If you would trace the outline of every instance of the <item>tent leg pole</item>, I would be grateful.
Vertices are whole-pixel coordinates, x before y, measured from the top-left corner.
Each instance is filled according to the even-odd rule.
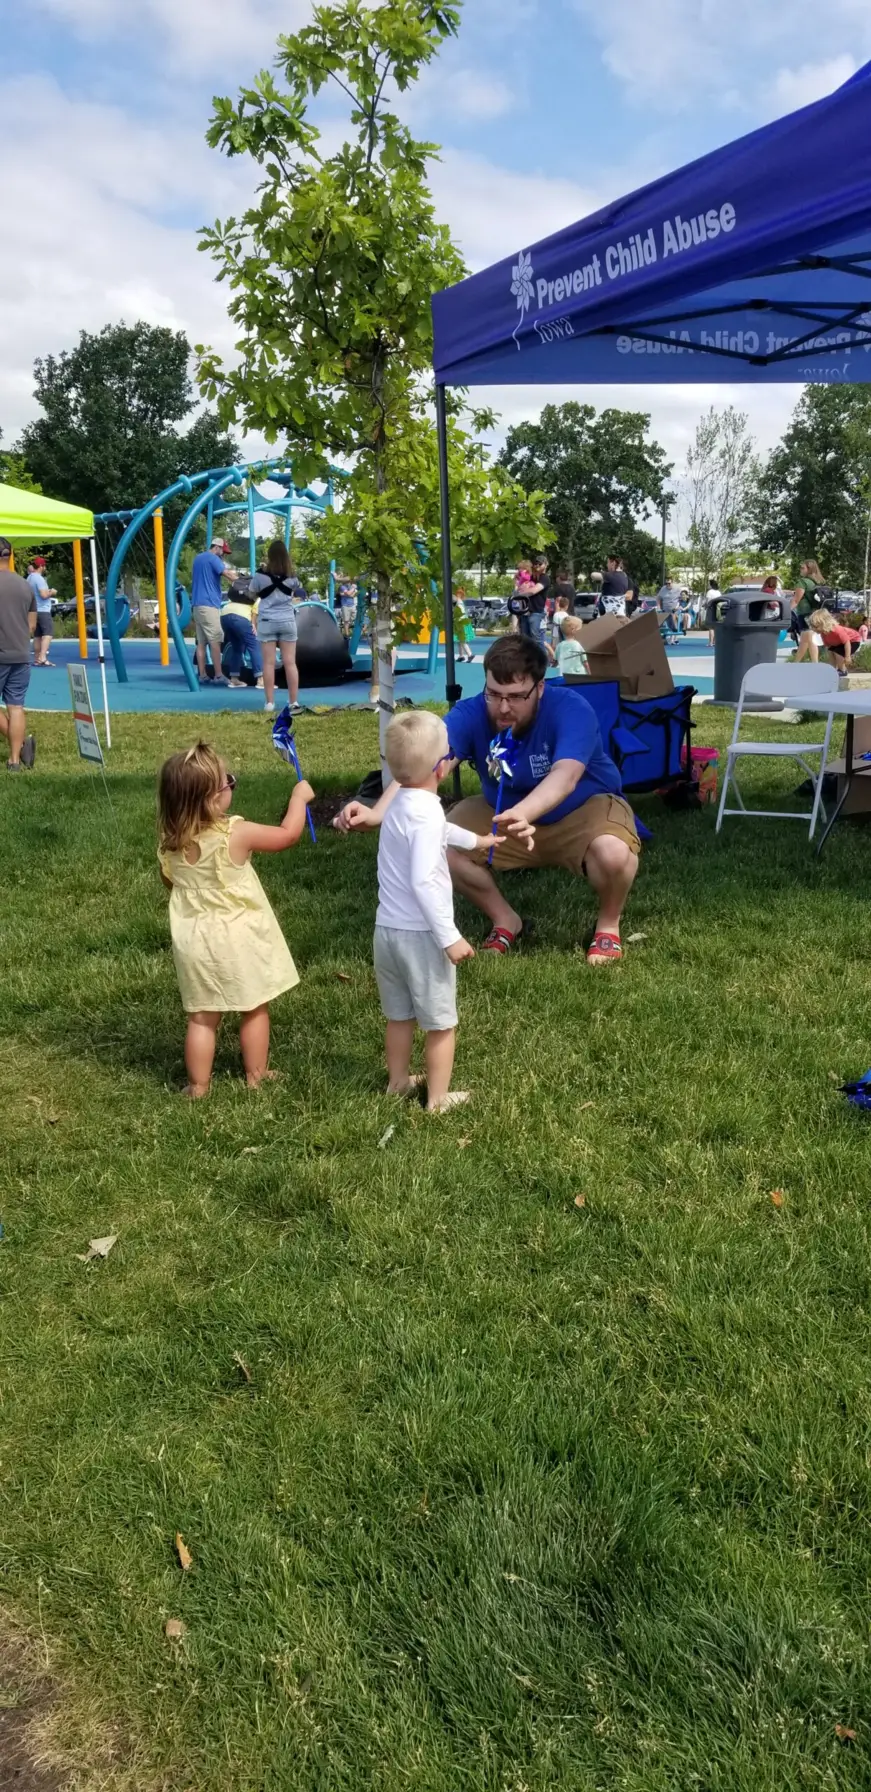
[[[90,538],[90,554],[97,634],[98,654],[101,675],[107,749],[111,747],[111,729],[105,663],[104,642],[103,637],[101,607],[102,602],[100,592],[95,537]]]
[[[446,690],[446,702],[450,708],[462,697],[462,689],[456,682],[453,606],[453,578],[450,527],[450,501],[447,434],[446,394],[444,385],[436,384],[436,405],[440,491],[442,582],[444,613]],[[454,795],[460,797],[460,775],[458,767],[454,774]]]

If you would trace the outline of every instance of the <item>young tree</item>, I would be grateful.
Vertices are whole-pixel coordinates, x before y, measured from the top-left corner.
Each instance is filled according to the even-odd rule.
[[[546,404],[537,422],[525,422],[509,429],[499,463],[529,491],[543,488],[548,494],[546,512],[556,536],[555,557],[574,573],[589,575],[603,565],[608,552],[625,553],[627,560],[643,551],[647,582],[648,538],[640,542],[635,518],[650,507],[661,509],[664,483],[672,470],[660,445],[647,439],[651,419],[648,414],[609,409],[598,415],[592,405],[571,401],[561,406]]]
[[[329,459],[340,459],[350,470],[330,532],[344,567],[372,577],[376,588],[383,720],[387,719],[392,681],[391,598],[421,609],[431,604],[430,578],[440,564],[437,507],[437,455],[432,413],[432,293],[462,278],[466,269],[446,227],[437,222],[425,175],[434,146],[415,139],[393,110],[394,94],[406,92],[459,24],[460,4],[413,0],[336,0],[315,7],[312,25],[279,40],[277,64],[284,85],[266,71],[237,99],[217,99],[208,141],[231,155],[248,154],[263,172],[256,203],[242,215],[201,233],[232,293],[229,309],[239,333],[240,362],[226,367],[214,352],[200,351],[200,381],[206,396],[217,400],[220,417],[286,440],[302,481],[324,475]],[[539,542],[545,527],[541,499],[529,499],[493,468],[484,477],[497,515],[491,526],[507,549]],[[329,156],[309,112],[311,101],[329,84],[349,101],[351,138]],[[450,454],[457,480],[452,494],[459,542],[467,533],[463,505],[470,489],[480,498],[473,445],[454,412]]]
[[[692,560],[693,580],[697,571],[705,589],[711,576],[720,576],[724,561],[741,543],[749,527],[751,508],[760,475],[747,415],[730,406],[718,412],[713,406],[698,422],[693,442],[686,456],[684,508],[687,547],[683,556]]]
[[[76,348],[35,362],[35,393],[43,414],[25,428],[17,449],[30,471],[46,492],[96,511],[135,507],[145,502],[182,473],[232,464],[238,452],[232,438],[220,429],[214,416],[199,415],[185,434],[177,426],[192,413],[195,404],[189,372],[191,350],[185,334],[141,323],[107,326],[97,334],[82,332]]]

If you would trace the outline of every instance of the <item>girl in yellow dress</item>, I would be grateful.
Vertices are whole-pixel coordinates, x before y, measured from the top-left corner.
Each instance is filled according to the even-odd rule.
[[[307,804],[315,794],[307,781],[297,782],[280,827],[262,826],[228,814],[236,781],[211,746],[201,743],[170,758],[162,767],[159,785],[159,859],[163,881],[171,892],[169,908],[173,953],[183,1004],[188,1017],[185,1050],[189,1098],[198,1099],[209,1093],[218,1030],[223,1012],[241,1012],[240,1045],[249,1088],[255,1089],[268,1077],[269,1002],[299,983],[297,970],[273,911],[249,858],[253,851],[277,853],[297,844],[305,826]]]

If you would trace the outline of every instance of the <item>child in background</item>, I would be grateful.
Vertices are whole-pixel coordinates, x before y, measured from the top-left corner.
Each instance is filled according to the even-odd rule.
[[[445,722],[428,711],[396,715],[387,728],[385,746],[388,766],[399,787],[381,825],[378,858],[379,901],[374,938],[374,964],[386,1026],[388,1093],[400,1095],[414,1094],[421,1080],[409,1074],[416,1024],[424,1031],[428,1112],[441,1113],[469,1100],[468,1092],[450,1091],[456,1040],[456,966],[476,954],[455,925],[447,846],[468,851],[492,846],[492,837],[481,838],[447,822],[436,792],[450,756]]]
[[[530,561],[520,561],[516,569],[513,590],[508,602],[510,617],[509,632],[516,633],[521,632],[521,618],[527,617],[530,612],[530,599],[534,583]]]
[[[471,643],[474,639],[474,628],[469,619],[465,599],[465,587],[459,587],[454,596],[454,631],[458,660],[466,662],[473,662],[475,658]]]
[[[298,974],[278,923],[250,859],[251,852],[279,852],[297,844],[305,826],[305,809],[315,794],[305,780],[296,784],[280,827],[262,826],[228,814],[236,782],[214,750],[202,740],[188,751],[175,754],[162,767],[159,784],[159,860],[164,883],[171,891],[169,910],[174,961],[188,1023],[185,1044],[188,1098],[200,1099],[209,1093],[219,1025],[223,1012],[241,1012],[240,1045],[249,1089],[269,1078],[269,1002],[298,983]]]
[[[563,624],[570,611],[570,600],[567,594],[558,592],[556,597],[551,627],[551,644],[553,653],[556,654],[563,634]]]
[[[562,621],[562,638],[556,652],[557,669],[561,676],[582,676],[586,670],[586,658],[581,646],[582,624],[578,618],[568,615]]]
[[[853,645],[862,644],[869,638],[866,624],[859,630],[839,624],[836,617],[826,609],[818,609],[809,616],[810,628],[820,635],[830,660],[841,676],[845,676],[851,667]]]

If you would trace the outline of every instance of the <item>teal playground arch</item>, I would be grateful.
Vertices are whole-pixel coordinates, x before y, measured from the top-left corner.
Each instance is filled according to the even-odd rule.
[[[167,620],[182,671],[192,692],[198,690],[198,680],[185,640],[174,596],[182,550],[195,523],[205,513],[207,542],[211,540],[218,520],[228,514],[248,512],[250,572],[256,572],[257,550],[254,524],[259,511],[285,518],[285,543],[290,546],[294,511],[322,515],[333,506],[334,479],[347,476],[339,468],[331,468],[323,493],[295,484],[291,459],[285,456],[182,476],[137,511],[120,511],[97,514],[95,523],[126,522],[126,527],[114,551],[107,576],[104,597],[106,625],[119,684],[129,682],[119,627],[117,594],[129,549],[156,512],[176,498],[188,496],[191,500],[173,536],[166,559]],[[284,497],[271,497],[258,490],[258,478],[284,488]],[[229,488],[243,486],[245,496],[222,504],[221,500]],[[330,570],[329,603],[334,608],[335,566]]]

